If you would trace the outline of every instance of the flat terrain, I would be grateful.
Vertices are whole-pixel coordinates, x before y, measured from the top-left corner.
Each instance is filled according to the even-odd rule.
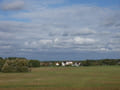
[[[0,73],[0,90],[37,90],[120,90],[120,66],[96,66],[94,67],[46,67],[34,68],[33,67],[32,72],[26,73]]]

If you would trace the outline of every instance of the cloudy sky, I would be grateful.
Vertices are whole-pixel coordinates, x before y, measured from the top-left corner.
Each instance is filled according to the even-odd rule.
[[[113,58],[120,58],[120,0],[0,0],[0,56],[3,57],[25,57],[29,59],[50,60],[64,60],[62,59],[71,60],[94,59]]]

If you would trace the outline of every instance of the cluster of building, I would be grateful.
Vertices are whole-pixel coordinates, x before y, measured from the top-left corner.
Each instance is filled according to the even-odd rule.
[[[75,62],[67,61],[65,62],[58,62],[57,61],[56,66],[74,66],[78,67],[82,64],[79,62]]]

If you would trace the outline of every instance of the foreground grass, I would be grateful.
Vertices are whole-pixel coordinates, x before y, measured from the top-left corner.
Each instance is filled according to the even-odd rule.
[[[120,90],[120,66],[98,66],[94,67],[49,67],[33,68],[32,72],[28,73],[0,73],[0,90],[37,90]]]

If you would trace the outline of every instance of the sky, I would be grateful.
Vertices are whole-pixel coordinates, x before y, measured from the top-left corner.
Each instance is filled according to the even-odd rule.
[[[120,0],[0,0],[0,57],[24,57],[29,59],[48,60],[75,60],[96,59],[116,59],[120,58]]]

